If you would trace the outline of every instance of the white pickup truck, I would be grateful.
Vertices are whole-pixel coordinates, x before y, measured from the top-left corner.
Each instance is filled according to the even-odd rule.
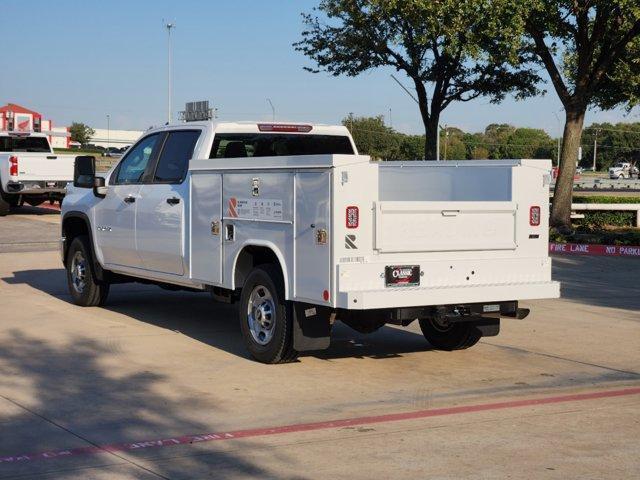
[[[168,126],[148,131],[104,178],[95,176],[94,157],[77,157],[74,187],[69,186],[63,207],[61,252],[73,301],[82,306],[103,305],[112,283],[140,281],[165,287],[211,292],[215,300],[238,303],[240,328],[249,353],[260,362],[275,363],[290,361],[300,352],[328,348],[332,325],[338,320],[361,332],[371,332],[388,323],[405,326],[417,319],[428,342],[435,348],[450,350],[470,347],[483,336],[498,335],[501,317],[524,318],[529,311],[518,306],[518,300],[559,297],[559,284],[551,280],[551,261],[548,255],[548,196],[551,162],[535,160],[436,162],[375,162],[359,154],[346,128],[316,125],[202,122]]]
[[[40,133],[10,132],[0,132],[0,216],[8,214],[10,206],[16,206],[25,202],[33,206],[37,206],[47,200],[60,200],[64,197],[66,184],[72,181],[74,168],[75,155],[59,155],[54,153],[50,145],[47,135]]]

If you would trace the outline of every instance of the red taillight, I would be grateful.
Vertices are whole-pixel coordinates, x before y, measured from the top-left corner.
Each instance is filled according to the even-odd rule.
[[[18,157],[14,156],[10,156],[12,157],[9,157],[9,162],[10,166],[9,171],[10,176],[17,176],[18,174]]]
[[[359,208],[356,206],[348,206],[346,209],[346,228],[358,228],[359,224]]]
[[[285,132],[306,133],[310,132],[314,128],[310,125],[281,124],[258,124],[258,128],[260,132]]]
[[[530,225],[533,226],[539,226],[541,221],[541,210],[539,206],[531,206],[530,209],[529,217]]]

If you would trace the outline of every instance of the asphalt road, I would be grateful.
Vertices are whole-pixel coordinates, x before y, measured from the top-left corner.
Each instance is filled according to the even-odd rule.
[[[640,260],[594,257],[555,257],[554,276],[564,283],[562,300],[527,302],[533,313],[526,321],[504,320],[500,336],[484,339],[472,349],[449,353],[432,351],[415,324],[407,328],[385,327],[371,335],[360,335],[339,323],[328,351],[302,356],[296,364],[269,366],[248,359],[240,337],[235,306],[214,304],[205,294],[173,292],[136,284],[115,286],[105,308],[82,309],[69,303],[64,274],[57,254],[58,216],[32,213],[0,219],[0,479],[89,479],[284,478],[288,479],[467,478],[635,478],[640,470],[640,299]]]

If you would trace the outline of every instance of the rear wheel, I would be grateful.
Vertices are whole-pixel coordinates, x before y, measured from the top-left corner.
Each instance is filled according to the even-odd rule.
[[[249,274],[243,286],[239,306],[239,316],[241,331],[248,350],[252,357],[261,362],[270,364],[291,362],[296,358],[298,353],[293,347],[293,315],[291,304],[284,299],[284,282],[279,268],[272,264],[266,264],[257,267]]]
[[[423,318],[418,320],[422,332],[427,341],[436,349],[449,351],[469,348],[477,343],[482,335],[479,329],[471,322],[463,322],[451,323],[444,320],[433,318]]]
[[[9,212],[11,207],[14,207],[18,205],[19,197],[18,195],[12,195],[6,194],[0,187],[0,216],[6,216]]]
[[[6,201],[5,201],[3,197],[0,196],[0,216],[5,216],[9,213],[10,209],[10,204]]]
[[[83,235],[74,238],[70,245],[68,250],[66,264],[68,287],[75,304],[82,306],[99,306],[104,304],[109,292],[109,284],[105,282],[97,282],[94,275],[91,249],[88,237]]]

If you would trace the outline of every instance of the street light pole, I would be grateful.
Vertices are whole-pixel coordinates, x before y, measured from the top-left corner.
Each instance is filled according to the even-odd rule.
[[[447,160],[447,156],[448,138],[449,134],[448,129],[448,127],[445,123],[445,129],[444,127],[445,133],[445,142],[444,157],[445,162]]]
[[[168,91],[167,105],[168,115],[168,123],[172,123],[172,62],[171,39],[171,29],[176,27],[175,23],[166,23],[165,28],[167,29],[168,37],[168,41],[167,45],[168,49],[168,62],[167,71],[168,79],[167,77]]]
[[[596,172],[596,165],[597,145],[597,141],[599,130],[600,129],[596,129],[595,132],[594,146],[593,155],[593,171]]]
[[[265,99],[267,100],[271,108],[272,112],[272,121],[275,121],[276,116],[275,109],[275,108],[270,98]]]
[[[107,153],[109,153],[110,143],[110,114],[108,114],[106,115],[107,121]]]

